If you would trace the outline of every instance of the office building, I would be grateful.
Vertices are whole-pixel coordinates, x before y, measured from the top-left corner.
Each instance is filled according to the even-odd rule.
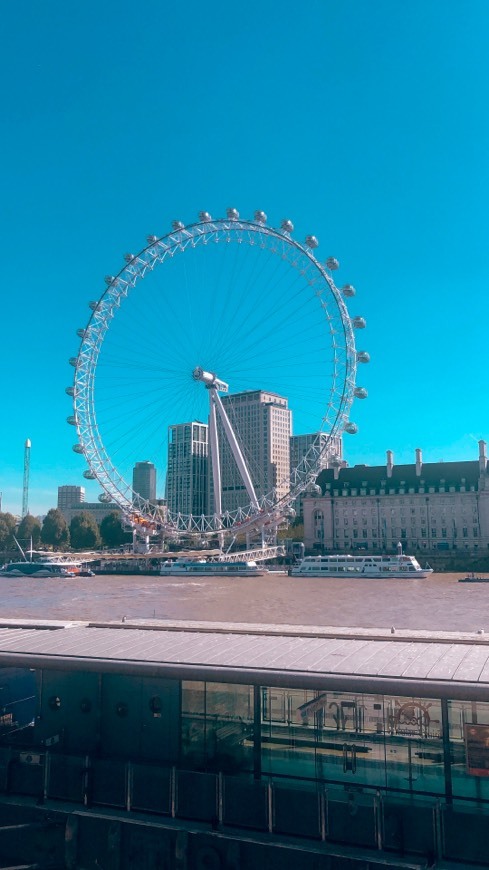
[[[487,552],[489,545],[489,483],[486,443],[480,440],[478,459],[468,461],[424,463],[420,449],[416,450],[414,463],[395,466],[393,451],[387,450],[386,465],[369,467],[365,465],[322,470],[317,480],[323,495],[304,498],[304,540],[306,551],[351,551],[357,549],[393,551],[400,541],[406,552],[425,551],[451,551]]]
[[[168,465],[166,483],[166,500],[168,511],[173,514],[177,513],[199,515],[208,513],[208,425],[199,421],[170,425],[168,431]]]
[[[272,392],[257,390],[221,396],[222,402],[242,450],[258,500],[276,489],[277,497],[284,496],[289,489],[291,417],[287,399]],[[218,425],[221,462],[222,502],[223,511],[232,511],[239,507],[248,505],[250,500],[218,417]]]
[[[156,500],[156,469],[153,463],[146,461],[141,461],[136,463],[133,469],[133,482],[132,484],[133,492],[137,494],[142,498],[154,503]]]
[[[85,488],[80,486],[68,485],[58,486],[58,493],[57,508],[64,514],[69,509],[73,507],[78,507],[84,503],[85,499]]]

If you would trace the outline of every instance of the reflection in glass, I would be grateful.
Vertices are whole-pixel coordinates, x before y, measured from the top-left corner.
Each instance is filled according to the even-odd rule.
[[[195,682],[185,681],[182,685],[182,720],[181,741],[182,761],[184,766],[197,770],[220,770],[227,774],[253,770],[253,687],[233,684]]]

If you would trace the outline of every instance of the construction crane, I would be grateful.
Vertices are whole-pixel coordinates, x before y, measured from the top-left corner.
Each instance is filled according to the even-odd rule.
[[[26,439],[24,449],[24,465],[23,486],[22,509],[22,518],[28,514],[28,502],[29,482],[30,460],[30,455],[31,443],[30,439]]]

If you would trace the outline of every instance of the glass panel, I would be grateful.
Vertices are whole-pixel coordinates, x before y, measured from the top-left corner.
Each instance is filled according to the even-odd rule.
[[[318,737],[318,776],[325,781],[358,784],[380,787],[385,785],[384,704],[381,696],[330,692],[320,694],[316,702],[322,706],[316,710],[316,718]]]
[[[480,800],[489,800],[489,703],[479,702],[449,701],[448,706],[449,713],[450,751],[452,762],[452,786],[454,798],[470,798]]]
[[[184,681],[182,685],[182,730],[181,741],[182,761],[185,766],[197,770],[221,770],[226,773],[234,773],[240,771],[251,771],[253,767],[253,690],[251,686],[231,684],[194,682]]]
[[[418,793],[445,794],[445,784],[441,704],[439,700],[398,697],[386,697],[384,701],[386,737],[386,786]]]
[[[301,690],[270,688],[262,688],[262,770],[264,774],[306,778],[314,778],[316,774],[316,734],[314,713],[307,713],[307,705],[315,700],[317,693],[311,690]]]
[[[314,779],[324,782],[357,785],[376,788],[388,788],[416,793],[445,794],[444,762],[440,702],[430,699],[384,697],[375,695],[265,688],[262,692],[262,766],[263,774]]]

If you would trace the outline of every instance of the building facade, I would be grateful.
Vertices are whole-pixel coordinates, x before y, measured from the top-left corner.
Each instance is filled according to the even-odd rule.
[[[78,507],[78,512],[80,512],[79,506],[85,502],[85,488],[80,486],[68,485],[58,486],[58,491],[57,508],[64,514],[69,509],[73,507]]]
[[[133,481],[132,485],[133,491],[143,498],[153,503],[156,501],[156,469],[153,463],[146,461],[136,462],[133,471]]]
[[[414,463],[395,466],[392,450],[387,451],[386,466],[371,467],[364,465],[323,470],[317,480],[322,496],[304,498],[304,541],[307,552],[368,550],[393,551],[400,541],[406,551],[438,550],[487,551],[489,544],[489,483],[486,442],[479,441],[479,458],[473,461],[423,463],[421,449],[416,450]]]
[[[439,633],[397,637],[379,631],[290,627],[284,638],[280,626],[250,627],[246,635],[229,624],[158,625],[125,622],[123,626],[67,624],[4,628],[0,648],[0,684],[4,706],[0,752],[0,804],[4,863],[13,832],[21,830],[8,866],[119,868],[123,870],[216,868],[238,870],[293,868],[297,870],[429,870],[476,870],[487,865],[489,810],[489,644],[486,636]]]
[[[290,475],[290,456],[291,412],[288,408],[287,399],[272,392],[257,390],[221,396],[222,402],[242,450],[258,500],[276,489],[277,496],[285,495],[288,490],[288,482]],[[222,509],[231,511],[248,505],[250,500],[218,417],[219,443],[221,466],[222,496]]]
[[[112,513],[118,513],[122,518],[122,512],[119,506],[115,503],[105,502],[85,502],[79,505],[75,505],[62,511],[66,521],[69,525],[74,516],[84,513],[90,514],[99,526],[101,522],[106,516]]]
[[[168,465],[166,483],[166,502],[168,511],[174,514],[178,513],[198,515],[208,514],[208,425],[198,421],[172,425],[168,428]]]

